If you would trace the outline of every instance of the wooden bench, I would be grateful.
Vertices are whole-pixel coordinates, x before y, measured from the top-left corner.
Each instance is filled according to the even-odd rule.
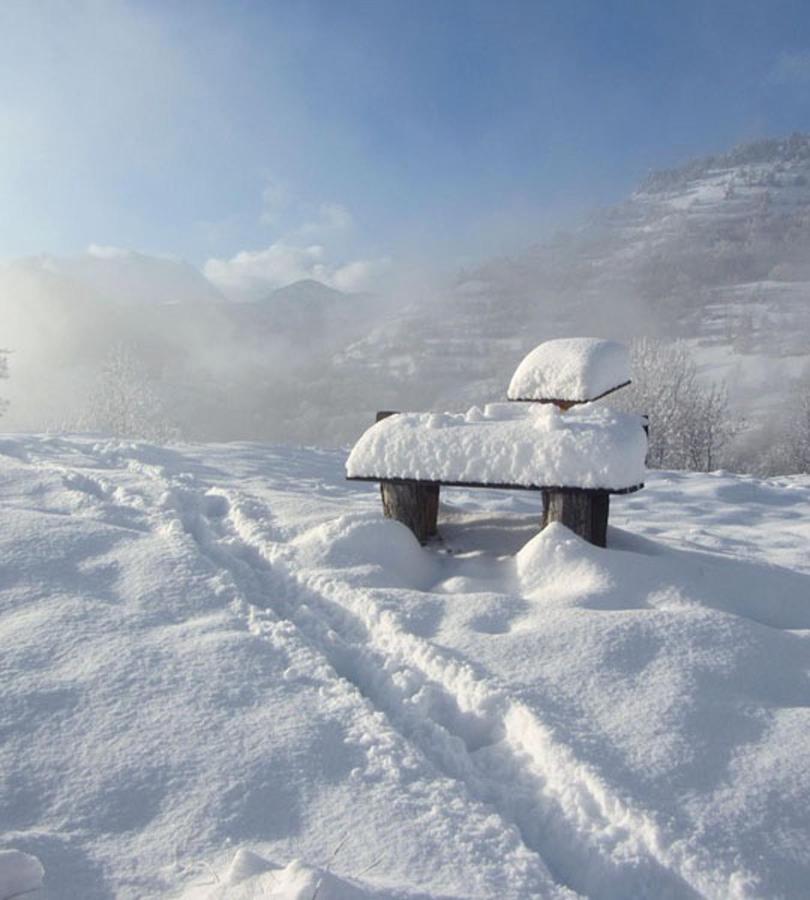
[[[441,486],[452,487],[537,491],[541,493],[543,506],[541,529],[553,522],[559,522],[596,546],[605,547],[611,494],[628,494],[639,490],[644,486],[642,482],[626,487],[609,489],[594,489],[556,485],[482,482],[463,480],[430,480],[415,478],[386,478],[352,475],[347,480],[371,482],[379,482],[384,515],[407,526],[422,544],[437,535],[440,494]],[[398,413],[391,410],[377,412],[376,422]]]
[[[641,418],[592,406],[593,402],[630,384],[630,361],[627,347],[614,341],[595,338],[562,338],[541,343],[520,362],[507,389],[508,404],[489,404],[483,412],[475,407],[466,414],[404,414],[400,425],[390,428],[378,424],[398,412],[379,411],[375,425],[362,436],[346,463],[349,480],[380,482],[384,515],[408,526],[422,543],[436,534],[441,485],[453,487],[540,491],[543,501],[542,528],[553,522],[561,523],[592,544],[605,547],[611,494],[629,494],[642,488],[647,443],[635,429]]]

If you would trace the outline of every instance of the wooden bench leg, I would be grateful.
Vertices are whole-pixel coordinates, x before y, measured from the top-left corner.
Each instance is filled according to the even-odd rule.
[[[409,527],[421,543],[425,543],[427,539],[437,534],[437,524],[440,486],[415,482],[392,482],[382,481],[380,484],[384,517],[397,520]],[[397,413],[392,410],[377,411],[376,418],[377,422]]]
[[[606,492],[600,492],[592,495],[592,508],[591,543],[602,548],[606,547],[607,530],[609,514],[610,495]]]
[[[609,496],[607,492],[561,491],[543,491],[544,509],[542,523],[542,529],[552,522],[559,522],[587,541],[597,546],[605,547],[609,509]]]
[[[394,482],[382,481],[380,485],[384,517],[396,520],[409,527],[421,544],[437,533],[437,526],[440,486],[431,484],[421,484],[417,482]]]

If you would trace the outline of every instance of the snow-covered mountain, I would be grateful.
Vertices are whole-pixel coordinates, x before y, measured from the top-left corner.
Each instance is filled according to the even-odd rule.
[[[33,900],[134,898],[338,900],[523,900],[527,898],[803,898],[810,878],[810,711],[806,678],[810,665],[810,479],[656,473],[644,491],[612,500],[608,550],[587,545],[559,525],[538,533],[539,497],[529,492],[444,491],[439,542],[422,548],[404,526],[382,518],[378,488],[345,481],[343,453],[244,444],[159,447],[115,441],[17,436],[0,439],[0,893],[36,889],[44,865],[45,890],[26,894]]]
[[[232,305],[229,316],[244,328],[248,338],[260,339],[281,334],[293,343],[306,345],[312,348],[325,345],[334,350],[353,335],[363,318],[375,315],[370,296],[361,294],[348,294],[312,279],[304,279],[273,291],[259,300]]]
[[[653,174],[626,203],[607,213],[598,221],[615,245],[594,261],[596,282],[610,280],[629,285],[665,325],[704,344],[731,345],[739,355],[798,356],[810,355],[810,136],[795,135],[787,139],[762,141],[673,170]]]
[[[269,304],[275,306],[303,306],[321,308],[336,303],[347,296],[338,290],[313,279],[308,278],[294,282],[281,288],[276,289],[258,303],[265,305]]]

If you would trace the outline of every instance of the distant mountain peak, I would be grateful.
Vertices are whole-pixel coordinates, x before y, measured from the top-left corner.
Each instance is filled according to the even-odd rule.
[[[305,300],[310,301],[314,300],[331,301],[340,299],[346,296],[343,292],[312,278],[306,278],[291,283],[273,291],[264,299],[269,300]]]

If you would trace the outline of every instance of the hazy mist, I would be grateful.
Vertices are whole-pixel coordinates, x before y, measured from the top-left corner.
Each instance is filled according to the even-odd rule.
[[[642,336],[688,341],[704,381],[726,384],[735,414],[751,426],[740,440],[755,455],[759,438],[749,435],[767,423],[810,361],[810,292],[801,260],[810,235],[810,138],[762,142],[650,177],[625,202],[587,218],[573,231],[459,268],[380,264],[372,291],[339,291],[348,275],[326,263],[324,250],[313,244],[308,254],[252,254],[196,267],[180,260],[95,245],[79,256],[30,258],[0,265],[0,333],[9,352],[10,378],[0,386],[11,405],[1,422],[3,429],[105,431],[93,403],[105,386],[105,367],[112,353],[123,346],[128,358],[126,379],[141,384],[165,433],[189,440],[249,440],[340,445],[353,440],[381,408],[460,408],[502,398],[513,369],[528,350],[549,337],[583,334],[627,340]],[[347,265],[362,284],[373,267]],[[331,210],[341,229],[348,223],[339,211]]]

